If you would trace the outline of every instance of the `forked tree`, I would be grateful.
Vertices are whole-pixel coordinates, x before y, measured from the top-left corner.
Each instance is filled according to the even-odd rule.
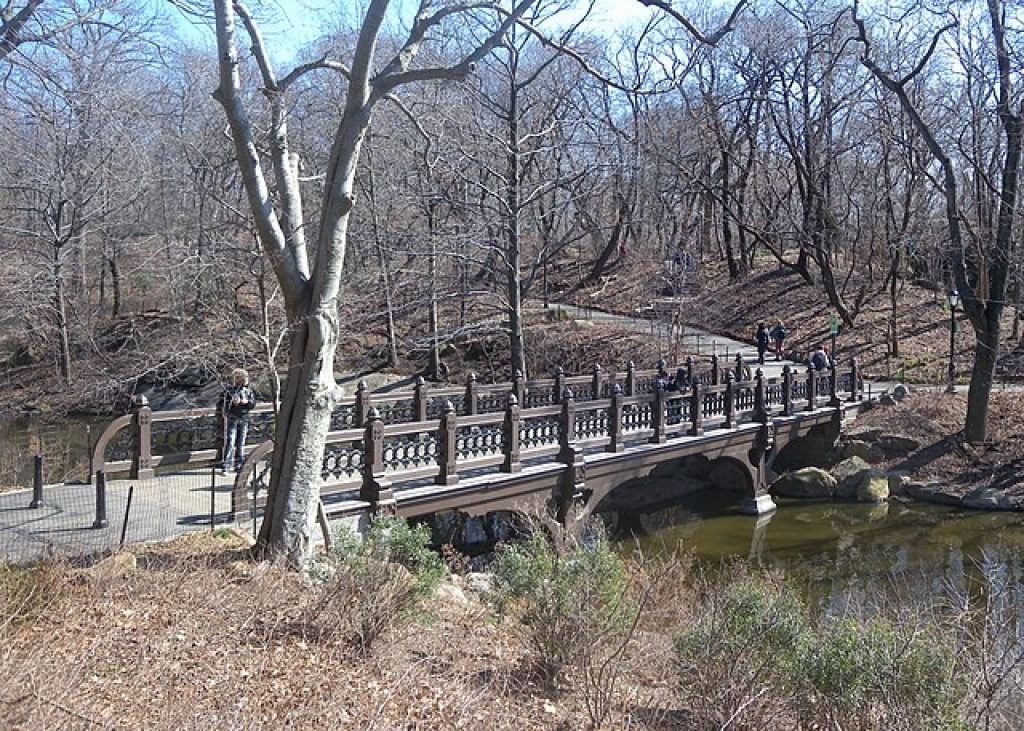
[[[986,0],[987,30],[984,23],[962,22],[953,12],[967,12],[971,9],[954,4],[947,9],[948,23],[935,31],[924,54],[903,75],[882,66],[865,20],[855,2],[852,13],[858,29],[858,39],[864,48],[862,63],[888,91],[894,94],[939,166],[948,232],[948,261],[952,279],[975,334],[974,365],[971,376],[964,433],[968,442],[979,443],[986,440],[989,402],[1002,338],[1001,324],[1016,245],[1015,232],[1024,126],[1019,85],[1018,49],[1010,42],[1019,19],[1009,3],[998,0]],[[968,33],[978,33],[990,59],[987,67],[970,68],[977,76],[988,72],[991,77],[971,79],[987,92],[986,104],[998,121],[998,132],[986,140],[984,134],[977,137],[990,145],[978,158],[962,160],[962,165],[980,179],[986,179],[984,155],[999,162],[989,182],[992,190],[991,210],[997,211],[992,225],[972,227],[959,194],[958,171],[952,143],[944,143],[937,130],[928,122],[909,90],[930,63],[939,64],[935,57],[948,33],[961,29]],[[972,119],[967,122],[980,126],[981,120]]]
[[[227,0],[214,1],[220,83],[214,95],[226,114],[259,241],[273,267],[283,293],[291,333],[288,369],[277,416],[268,503],[254,551],[257,558],[279,558],[298,568],[307,564],[312,554],[323,454],[331,414],[341,393],[332,373],[338,333],[338,300],[347,247],[349,222],[356,201],[355,178],[363,143],[377,105],[388,99],[400,105],[395,95],[404,85],[465,78],[479,60],[492,51],[535,0],[519,0],[507,8],[491,3],[435,3],[423,0],[416,6],[399,5],[389,0],[369,0],[348,62],[324,58],[297,67],[282,77],[276,73],[257,24],[247,6]],[[316,240],[307,245],[297,162],[288,145],[289,87],[313,72],[339,72],[347,81],[324,178]],[[244,28],[271,116],[266,155],[243,87],[242,58],[238,49],[238,20]],[[476,29],[477,44],[462,56],[448,62],[429,58],[424,49],[454,22]],[[410,14],[407,35],[392,53],[383,51],[382,34],[388,12]]]

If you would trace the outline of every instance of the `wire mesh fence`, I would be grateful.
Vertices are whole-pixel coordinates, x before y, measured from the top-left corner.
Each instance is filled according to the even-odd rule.
[[[23,563],[50,556],[75,557],[107,552],[129,543],[166,540],[190,531],[213,530],[233,521],[230,505],[233,475],[222,476],[212,467],[159,474],[156,478],[144,480],[94,480],[95,484],[69,483],[50,485],[41,489],[22,489],[0,493],[0,559],[13,563]]]

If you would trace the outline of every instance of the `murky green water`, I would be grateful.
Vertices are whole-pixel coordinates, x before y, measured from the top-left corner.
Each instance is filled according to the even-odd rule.
[[[0,417],[0,489],[14,487],[28,487],[32,485],[35,455],[42,455],[45,484],[87,479],[88,473],[88,459],[93,444],[110,419],[51,417],[40,414],[14,414]]]
[[[743,559],[756,566],[781,570],[802,588],[809,602],[824,611],[840,612],[852,605],[871,607],[894,601],[907,607],[997,597],[1014,616],[1014,624],[1024,625],[1024,562],[1024,513],[969,511],[934,505],[896,502],[882,505],[782,502],[774,513],[758,517],[737,514],[732,505],[696,501],[647,520],[648,533],[635,539],[646,553],[682,548],[712,566],[728,559]]]

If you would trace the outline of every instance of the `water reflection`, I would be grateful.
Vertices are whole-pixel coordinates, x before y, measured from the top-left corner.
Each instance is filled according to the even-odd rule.
[[[34,457],[38,454],[43,456],[44,484],[51,484],[86,479],[88,474],[88,460],[92,445],[110,419],[90,418],[48,417],[43,414],[16,414],[0,416],[0,489],[32,486]]]
[[[990,620],[1006,627],[1003,640],[1018,640],[1023,627],[1024,514],[968,511],[936,505],[895,503],[878,505],[783,502],[775,512],[757,518],[738,514],[726,499],[715,504],[695,500],[688,505],[674,508],[673,515],[684,519],[676,525],[664,525],[635,539],[647,554],[677,548],[688,551],[710,566],[728,559],[745,559],[754,566],[782,570],[802,591],[811,606],[827,614],[862,612],[897,601],[901,607],[917,607],[928,611],[940,605],[984,609]],[[638,522],[657,526],[656,518]]]

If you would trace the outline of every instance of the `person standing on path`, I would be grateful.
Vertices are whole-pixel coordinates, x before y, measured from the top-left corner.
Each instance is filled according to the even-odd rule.
[[[221,413],[224,424],[224,436],[222,448],[221,474],[226,474],[233,467],[236,472],[241,468],[244,457],[244,450],[249,424],[249,413],[256,404],[256,397],[249,385],[248,372],[240,368],[234,370],[232,374],[233,384],[226,389],[221,401]]]
[[[772,329],[770,334],[774,345],[775,360],[780,361],[783,355],[785,340],[787,332],[782,321],[778,320],[776,325]]]
[[[770,337],[769,330],[766,324],[763,321],[758,323],[756,333],[756,340],[758,356],[758,363],[763,366],[765,362],[765,355],[769,346]]]

